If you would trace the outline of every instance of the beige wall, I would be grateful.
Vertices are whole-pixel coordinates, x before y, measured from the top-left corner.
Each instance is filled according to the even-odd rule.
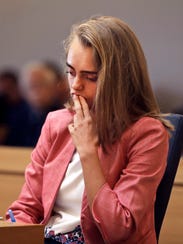
[[[68,34],[71,24],[84,18],[97,14],[114,15],[124,19],[133,27],[141,42],[147,57],[152,84],[161,105],[164,111],[168,111],[175,107],[183,102],[182,96],[183,92],[183,50],[182,46],[183,42],[183,33],[182,29],[183,23],[183,0],[121,0],[89,0],[52,0],[0,0],[0,67],[7,65],[13,65],[20,67],[25,63],[33,59],[51,58],[59,60],[62,52],[62,41]]]

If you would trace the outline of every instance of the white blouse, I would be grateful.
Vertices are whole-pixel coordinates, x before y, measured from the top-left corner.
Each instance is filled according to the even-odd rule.
[[[75,229],[76,226],[80,224],[81,207],[82,197],[84,189],[84,182],[83,177],[82,168],[79,155],[77,152],[75,152],[71,161],[68,166],[65,177],[58,192],[54,206],[53,210],[54,214],[50,219],[48,223],[45,228],[50,231],[50,230],[54,230],[55,234],[62,233],[66,233]]]

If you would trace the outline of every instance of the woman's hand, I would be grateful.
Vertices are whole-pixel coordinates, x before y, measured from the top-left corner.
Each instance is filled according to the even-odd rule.
[[[83,174],[85,183],[85,187],[90,208],[92,207],[93,200],[98,191],[105,182],[105,179],[101,168],[97,150],[98,146],[98,138],[94,121],[91,115],[87,104],[84,98],[80,96],[73,96],[75,112],[73,123],[68,126],[71,135],[74,143],[78,152],[80,156],[81,161],[83,170]]]
[[[81,158],[83,157],[90,156],[92,152],[93,153],[96,153],[97,149],[98,142],[98,138],[94,121],[91,115],[87,104],[84,98],[83,97],[74,95],[73,97],[75,113],[73,120],[73,123],[68,126],[68,128],[72,137],[74,143]]]

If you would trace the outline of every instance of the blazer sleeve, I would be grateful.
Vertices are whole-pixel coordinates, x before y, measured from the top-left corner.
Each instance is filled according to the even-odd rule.
[[[138,229],[141,223],[146,224],[144,220],[145,218],[147,222],[148,216],[152,216],[149,220],[153,222],[154,206],[156,191],[164,172],[167,158],[168,144],[168,133],[160,121],[146,118],[136,122],[128,132],[121,137],[123,137],[120,143],[121,150],[125,149],[127,162],[126,167],[122,169],[119,177],[113,187],[110,187],[108,183],[105,183],[101,188],[95,197],[92,208],[92,214],[99,228],[105,239],[110,240],[112,243],[116,241],[128,239],[131,234]],[[119,162],[113,162],[116,163],[119,165]]]
[[[25,182],[23,186],[20,194],[17,200],[13,202],[10,207],[14,213],[15,217],[18,222],[31,223],[40,223],[43,218],[42,193],[43,170],[44,166],[51,144],[49,121],[50,114],[48,114],[46,121],[42,128],[41,134],[37,144],[31,155],[31,163],[26,167],[25,174]],[[8,213],[6,213],[6,218],[9,219]]]

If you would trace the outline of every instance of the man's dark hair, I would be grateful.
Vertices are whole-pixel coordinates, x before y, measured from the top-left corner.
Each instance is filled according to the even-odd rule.
[[[14,69],[2,69],[4,70],[0,71],[0,80],[1,82],[5,80],[10,80],[15,84],[19,83],[18,82],[18,71]]]

